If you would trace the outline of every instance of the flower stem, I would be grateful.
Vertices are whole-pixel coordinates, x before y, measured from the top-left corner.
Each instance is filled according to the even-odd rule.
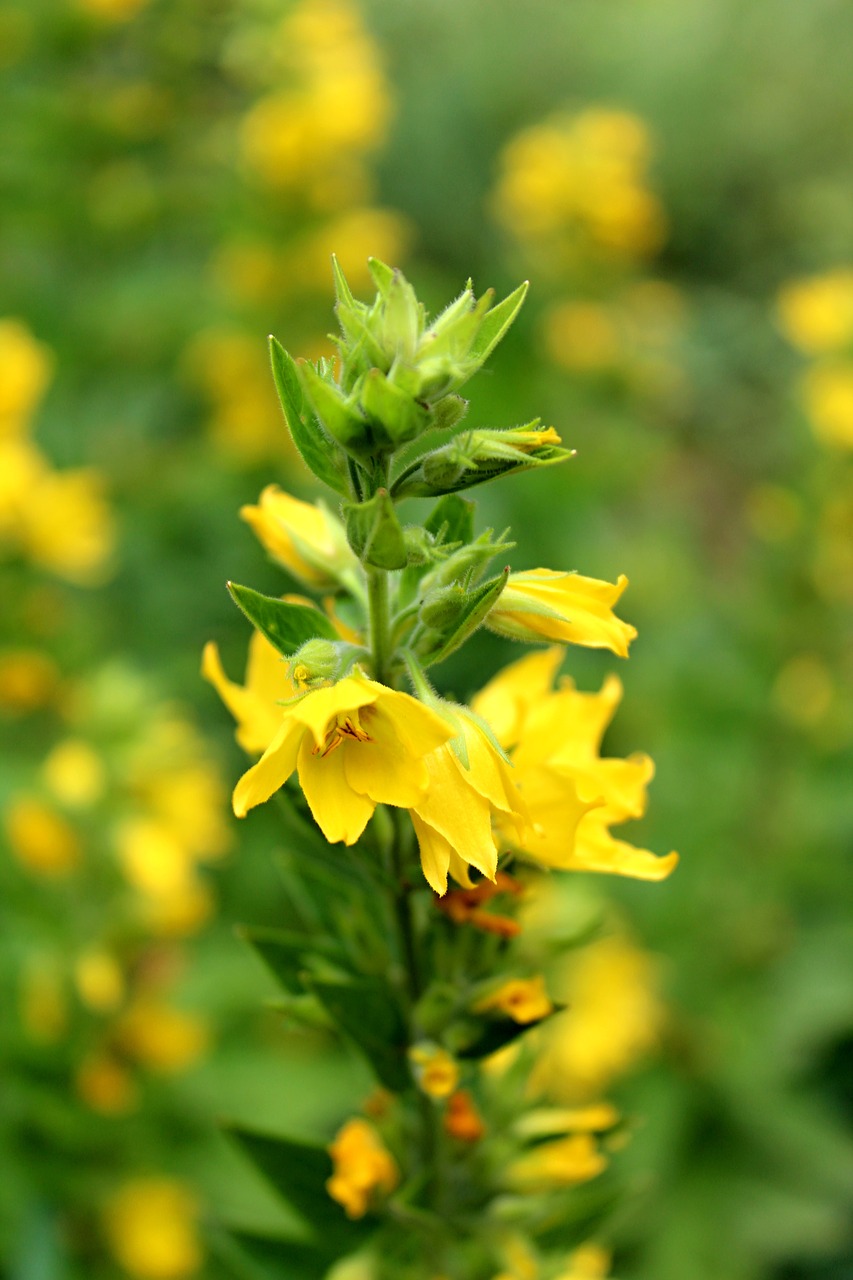
[[[368,571],[368,593],[370,644],[372,655],[374,679],[382,683],[389,683],[388,679],[391,657],[388,571],[371,567]]]

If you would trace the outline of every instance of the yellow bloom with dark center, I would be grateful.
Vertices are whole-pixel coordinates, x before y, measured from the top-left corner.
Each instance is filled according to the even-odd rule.
[[[424,764],[429,776],[429,787],[412,806],[412,821],[418,837],[423,871],[430,886],[441,896],[446,892],[448,872],[466,888],[471,886],[468,868],[473,866],[490,880],[494,880],[497,868],[497,848],[491,825],[494,817],[520,836],[526,825],[526,810],[515,784],[513,772],[485,728],[462,708],[454,707],[452,711],[458,736],[456,743],[449,743],[425,758]]]
[[[454,728],[442,717],[408,694],[394,691],[357,672],[336,683],[310,691],[281,708],[280,727],[259,761],[239,780],[232,803],[237,817],[270,798],[296,770],[309,807],[328,841],[352,844],[359,838],[378,803],[410,808],[421,801],[434,779],[425,760],[454,735]]]
[[[456,1090],[459,1079],[459,1067],[454,1058],[441,1046],[429,1043],[421,1043],[411,1047],[408,1054],[417,1083],[422,1092],[435,1099],[445,1099]]]
[[[622,657],[627,657],[629,644],[636,636],[636,629],[615,616],[613,609],[629,582],[623,574],[615,584],[579,575],[540,568],[510,575],[506,587],[486,619],[488,627],[502,635],[528,642],[554,641],[610,650]]]
[[[580,693],[569,678],[562,679],[556,692],[550,687],[562,656],[556,648],[544,654],[531,654],[505,669],[473,701],[478,713],[488,715],[504,745],[513,748],[511,755],[518,787],[531,815],[531,825],[523,839],[522,851],[546,865],[562,869],[606,872],[651,880],[665,879],[679,861],[675,852],[661,858],[612,836],[609,827],[643,815],[646,804],[646,789],[655,769],[651,760],[640,752],[625,759],[602,759],[599,753],[604,734],[622,697],[622,686],[615,676],[608,677],[599,694]]]
[[[240,514],[249,524],[268,553],[285,568],[308,585],[318,590],[330,590],[347,581],[351,582],[360,575],[360,565],[348,544],[343,526],[321,503],[313,504],[295,499],[274,485],[269,485],[262,492],[257,506],[248,505],[241,508]]]
[[[528,979],[511,979],[501,984],[497,989],[474,1005],[475,1012],[494,1012],[503,1013],[519,1024],[527,1024],[541,1020],[549,1015],[553,1010],[553,1005],[546,990],[544,977],[540,974]]]
[[[344,1207],[348,1217],[355,1219],[364,1216],[377,1194],[389,1195],[399,1183],[399,1171],[393,1158],[383,1145],[375,1129],[365,1120],[356,1117],[346,1122],[328,1149],[333,1162],[333,1173],[326,1183],[328,1194]]]

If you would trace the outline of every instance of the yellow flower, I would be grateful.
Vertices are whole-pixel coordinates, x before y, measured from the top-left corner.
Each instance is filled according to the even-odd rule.
[[[575,1101],[597,1096],[659,1044],[665,1013],[658,991],[659,979],[655,960],[624,937],[614,936],[594,942],[569,957],[562,970],[553,980],[555,989],[569,1007],[551,1019],[542,1032],[542,1043],[533,1076],[533,1085],[558,1101]]]
[[[348,544],[343,526],[322,503],[310,504],[291,497],[274,485],[268,485],[262,492],[258,506],[244,506],[240,512],[271,556],[296,577],[317,590],[331,590],[343,583],[359,582],[360,566]]]
[[[510,1185],[520,1190],[528,1191],[547,1190],[575,1185],[593,1179],[605,1169],[607,1162],[597,1147],[594,1137],[588,1133],[577,1133],[536,1146],[511,1162],[507,1174]]]
[[[66,1032],[68,1023],[68,1008],[63,977],[59,964],[50,955],[37,955],[28,958],[22,976],[20,995],[20,1017],[26,1032],[34,1041],[44,1044],[54,1044],[61,1040]]]
[[[195,1194],[182,1182],[167,1177],[150,1177],[127,1180],[110,1198],[104,1208],[104,1227],[112,1253],[122,1268],[138,1280],[183,1280],[199,1271],[203,1263],[203,1254],[197,1227],[199,1207]]]
[[[422,799],[432,780],[425,758],[452,737],[454,730],[443,718],[407,694],[396,692],[356,672],[335,684],[309,691],[283,708],[280,727],[259,761],[239,780],[233,796],[234,812],[241,817],[251,808],[269,799],[296,769],[310,809],[328,841],[352,844],[359,838],[378,803],[410,808]]]
[[[549,688],[561,656],[559,650],[527,656],[500,673],[474,700],[475,710],[490,715],[505,745],[515,744],[512,757],[517,784],[532,818],[522,841],[523,851],[546,865],[562,869],[606,872],[653,880],[662,879],[673,870],[679,858],[673,853],[661,858],[613,837],[610,826],[644,814],[647,788],[654,766],[648,757],[638,753],[626,759],[601,759],[599,753],[602,738],[621,698],[621,683],[611,675],[598,694],[580,693],[566,677],[554,693]]]
[[[152,1071],[164,1074],[179,1073],[189,1068],[208,1048],[210,1037],[207,1025],[202,1019],[149,997],[141,997],[125,1011],[118,1021],[115,1030],[117,1041],[128,1055]]]
[[[0,324],[0,436],[19,434],[25,429],[50,380],[52,359],[49,349],[35,340],[25,325],[15,319],[1,319]]]
[[[511,979],[503,983],[494,991],[474,1005],[475,1013],[496,1011],[504,1014],[519,1024],[526,1024],[543,1020],[553,1011],[553,1005],[546,991],[544,976],[538,975],[530,979]]]
[[[39,874],[50,877],[64,875],[77,867],[82,858],[82,848],[76,833],[65,819],[37,799],[22,796],[11,802],[4,816],[4,823],[12,852],[27,868]]]
[[[459,1078],[459,1068],[454,1058],[444,1049],[437,1045],[426,1043],[413,1045],[409,1051],[409,1056],[419,1088],[430,1097],[443,1100],[455,1091]]]
[[[395,1161],[385,1148],[372,1126],[362,1119],[356,1118],[346,1122],[329,1148],[333,1164],[333,1173],[326,1183],[328,1194],[344,1207],[348,1217],[355,1219],[363,1216],[371,1206],[374,1192],[389,1195],[399,1183],[399,1172]]]
[[[46,471],[29,494],[23,516],[21,537],[25,551],[35,563],[76,584],[95,585],[105,580],[112,570],[111,559],[115,541],[114,521],[104,496],[103,478],[93,468],[79,468],[63,472]]]
[[[24,713],[46,705],[54,695],[59,684],[59,673],[53,659],[35,650],[17,649],[4,651],[0,656],[0,709],[11,712]]]
[[[611,1257],[610,1251],[592,1242],[587,1242],[571,1253],[567,1259],[568,1269],[560,1273],[554,1280],[605,1280],[609,1272]]]
[[[513,773],[483,725],[461,707],[447,708],[453,716],[458,733],[456,740],[434,751],[423,760],[430,781],[422,796],[411,805],[411,815],[419,843],[422,868],[429,885],[441,896],[446,892],[448,872],[466,888],[472,887],[467,867],[473,866],[490,880],[494,880],[497,868],[497,850],[492,828],[493,815],[520,836],[526,822],[526,810],[515,785]]]
[[[217,646],[209,641],[203,652],[202,674],[216,689],[221,699],[237,721],[236,740],[248,754],[261,754],[281,727],[282,713],[281,703],[296,697],[297,689],[288,675],[286,662],[281,655],[260,632],[254,631],[250,637],[245,682],[242,686],[229,680],[222,667]]]
[[[838,351],[853,341],[853,270],[846,268],[790,282],[780,291],[777,303],[779,322],[783,332],[790,342],[806,354],[815,355]]]
[[[75,982],[82,1001],[88,1008],[97,1013],[108,1013],[117,1008],[123,1000],[125,986],[123,973],[115,958],[106,951],[92,949],[79,956],[74,969]]]
[[[133,1110],[138,1100],[138,1091],[133,1077],[124,1065],[106,1053],[98,1052],[83,1060],[75,1076],[75,1087],[79,1096],[93,1111],[106,1115],[121,1115]]]
[[[803,393],[806,409],[815,433],[821,441],[827,444],[853,449],[853,361],[817,365],[806,374],[803,383]]]
[[[540,569],[510,574],[506,588],[486,620],[489,628],[503,635],[529,642],[545,640],[579,644],[587,647],[608,648],[621,657],[627,657],[629,644],[636,636],[636,629],[617,618],[611,609],[629,583],[624,574],[613,584],[571,573]]]
[[[87,808],[96,803],[102,796],[106,785],[105,767],[101,759],[89,744],[82,740],[69,738],[58,743],[49,753],[41,769],[47,785],[60,802],[71,808]]]

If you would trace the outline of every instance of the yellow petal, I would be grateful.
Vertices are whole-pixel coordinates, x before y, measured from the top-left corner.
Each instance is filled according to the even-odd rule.
[[[422,760],[407,753],[396,733],[391,718],[381,715],[381,706],[374,706],[364,712],[361,725],[369,735],[369,741],[346,740],[342,746],[347,781],[355,792],[367,796],[374,802],[409,808],[420,799],[429,783],[429,775]]]
[[[250,687],[252,683],[251,668],[247,668],[247,686],[243,687],[229,679],[223,669],[217,647],[212,641],[204,647],[201,673],[204,679],[213,685],[225,705],[238,723],[236,737],[241,747],[252,755],[265,750],[281,726],[282,708],[276,705],[275,699],[287,696],[287,680],[283,665],[277,655],[280,673],[279,687],[275,695],[267,700]],[[262,657],[255,639],[261,639],[269,651],[276,651],[256,632],[250,642],[250,663],[254,668],[253,676],[257,680],[259,667],[270,662],[265,652]],[[264,684],[271,683],[270,673],[264,669]]]
[[[298,770],[300,783],[313,816],[328,841],[332,843],[342,841],[348,845],[355,843],[361,835],[375,809],[375,803],[352,789],[346,776],[344,747],[339,747],[324,755],[313,752],[309,735],[304,734],[298,753]]]
[[[419,817],[447,840],[464,862],[476,868],[491,881],[496,877],[497,854],[491,830],[491,809],[489,803],[466,783],[450,748],[443,748],[430,754],[424,760],[430,775],[429,787],[423,798],[412,809]]]
[[[542,568],[510,575],[507,587],[489,616],[488,625],[500,632],[521,638],[536,638],[610,649],[619,656],[627,658],[629,642],[636,637],[636,629],[615,616],[611,610],[629,582],[623,574],[614,584],[573,573],[563,573]]]
[[[422,869],[425,877],[430,886],[440,897],[446,892],[448,871],[452,858],[452,852],[449,842],[429,825],[420,819],[414,810],[410,815],[418,838]]]
[[[456,731],[444,718],[412,696],[388,689],[384,686],[369,682],[378,692],[377,711],[390,720],[397,735],[406,751],[415,756],[423,756],[434,751],[456,735]]]
[[[679,856],[675,851],[660,857],[647,850],[638,848],[614,837],[604,825],[595,821],[597,816],[593,811],[579,830],[574,852],[573,865],[575,869],[615,874],[648,881],[659,881],[668,877],[678,864]]]
[[[513,746],[519,739],[528,712],[550,693],[556,673],[563,658],[563,650],[557,646],[535,651],[508,666],[481,690],[471,702],[472,709],[488,723],[504,749]]]
[[[270,798],[284,783],[296,767],[297,752],[300,742],[305,736],[303,727],[287,718],[259,761],[242,776],[234,790],[232,806],[237,817],[244,817],[250,809]]]

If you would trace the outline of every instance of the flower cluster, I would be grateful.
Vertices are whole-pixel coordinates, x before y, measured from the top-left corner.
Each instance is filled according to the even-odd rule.
[[[402,1274],[432,1279],[465,1258],[466,1277],[603,1275],[608,1252],[579,1233],[561,1249],[539,1239],[543,1217],[608,1168],[606,1145],[621,1122],[612,1106],[585,1095],[572,1107],[548,1107],[547,1064],[536,1066],[539,1031],[565,1015],[549,969],[560,938],[529,926],[530,905],[543,878],[563,872],[606,872],[659,882],[678,861],[634,847],[610,830],[643,814],[653,767],[647,756],[602,757],[602,739],[621,698],[621,683],[610,675],[598,693],[584,693],[558,671],[569,643],[626,657],[637,631],[616,612],[628,580],[609,582],[549,568],[489,571],[513,546],[490,530],[476,534],[466,490],[499,476],[556,464],[571,457],[552,426],[464,427],[468,405],[459,392],[504,335],[524,299],[524,287],[497,304],[466,289],[440,316],[430,319],[402,274],[371,260],[376,299],[360,303],[336,263],[339,361],[296,362],[272,339],[273,374],[293,441],[308,467],[337,495],[337,505],[305,502],[271,485],[241,513],[273,560],[306,595],[267,596],[233,582],[228,589],[253,627],[244,682],[228,677],[214,642],[205,647],[202,670],[236,719],[238,742],[253,761],[233,790],[233,809],[239,817],[275,797],[300,831],[301,894],[322,889],[321,917],[328,912],[327,879],[314,880],[310,848],[349,885],[347,927],[321,944],[311,940],[310,914],[288,933],[248,935],[286,989],[290,1013],[325,1018],[364,1053],[380,1087],[323,1151],[280,1140],[275,1172],[284,1195],[306,1199],[288,1173],[289,1162],[309,1168],[345,1217],[311,1246],[341,1254],[356,1247],[351,1225],[367,1218],[377,1230],[367,1274],[385,1277],[386,1241]],[[505,668],[466,705],[439,695],[427,674],[482,627],[541,648]],[[396,508],[407,496],[435,499],[424,524],[402,524]],[[270,1168],[251,1134],[237,1134],[248,1153]],[[619,1065],[631,1058],[632,1043],[613,1051]],[[525,1228],[506,1229],[506,1205],[518,1206],[509,1216]]]

